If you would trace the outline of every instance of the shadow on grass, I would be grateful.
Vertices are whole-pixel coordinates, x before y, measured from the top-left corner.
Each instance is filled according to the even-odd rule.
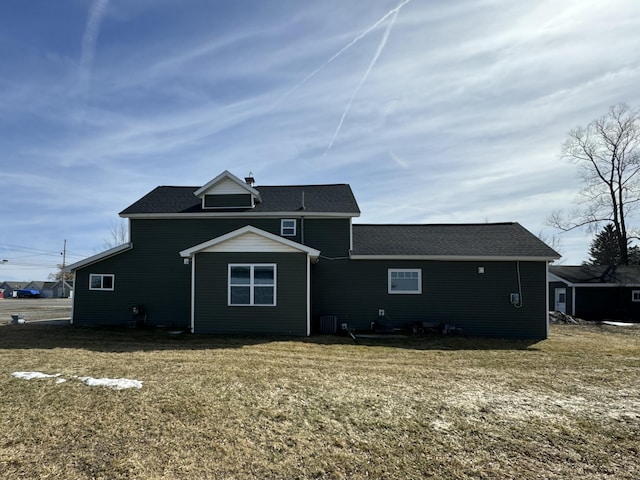
[[[509,339],[438,335],[434,334],[417,335],[400,338],[395,337],[359,338],[355,341],[348,336],[328,335],[316,335],[309,337],[223,335],[192,335],[187,333],[173,334],[167,330],[158,328],[148,329],[136,329],[64,326],[33,323],[24,325],[8,325],[0,326],[0,349],[36,349],[77,348],[100,352],[118,352],[215,349],[237,349],[249,346],[281,342],[293,342],[314,345],[350,345],[354,347],[387,348],[418,350],[524,350],[535,351],[540,350],[535,346],[542,340],[536,339]]]

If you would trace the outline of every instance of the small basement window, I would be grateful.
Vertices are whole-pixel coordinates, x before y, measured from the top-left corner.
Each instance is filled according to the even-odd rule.
[[[421,294],[422,292],[421,269],[388,269],[388,294]]]
[[[632,302],[640,302],[640,290],[633,290],[632,293]]]
[[[114,291],[114,285],[115,275],[111,274],[90,274],[89,281],[89,290],[108,291]]]
[[[281,236],[295,236],[296,234],[296,220],[294,219],[282,219],[281,222]]]

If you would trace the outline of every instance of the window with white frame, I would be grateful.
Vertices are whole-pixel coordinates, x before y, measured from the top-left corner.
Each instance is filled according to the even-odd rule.
[[[296,234],[296,220],[294,219],[282,219],[281,222],[281,235],[284,236],[295,236]]]
[[[115,275],[113,274],[90,274],[89,279],[89,290],[108,291],[114,291]]]
[[[421,269],[388,269],[388,294],[421,294],[422,292]]]
[[[231,306],[276,306],[276,264],[230,264],[228,267],[228,304]]]
[[[640,302],[640,290],[633,290],[632,293],[632,302]]]

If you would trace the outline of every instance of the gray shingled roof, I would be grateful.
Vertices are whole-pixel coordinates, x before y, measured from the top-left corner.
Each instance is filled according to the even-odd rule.
[[[249,211],[253,213],[302,212],[302,198],[304,192],[304,212],[313,213],[344,213],[354,215],[359,215],[360,211],[350,186],[346,184],[327,185],[271,186],[253,187],[260,192],[262,201]],[[193,194],[201,187],[160,186],[155,189],[122,211],[120,215],[125,216],[137,214],[168,214],[210,212],[201,208],[201,200]],[[245,211],[241,209],[236,211]]]
[[[589,265],[571,266],[558,265],[549,267],[549,272],[557,276],[570,283],[582,283],[595,284],[604,283],[627,284],[640,284],[640,266],[593,266]]]
[[[518,223],[485,223],[481,224],[451,224],[389,225],[353,224],[353,255],[439,256],[502,257],[520,257],[557,258],[561,256]]]

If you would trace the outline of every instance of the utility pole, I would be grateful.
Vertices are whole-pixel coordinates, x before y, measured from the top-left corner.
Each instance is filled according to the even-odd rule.
[[[64,241],[63,252],[60,253],[63,257],[61,270],[61,274],[60,278],[62,282],[62,298],[66,298],[65,285],[65,274],[64,270],[66,265],[66,238]]]

